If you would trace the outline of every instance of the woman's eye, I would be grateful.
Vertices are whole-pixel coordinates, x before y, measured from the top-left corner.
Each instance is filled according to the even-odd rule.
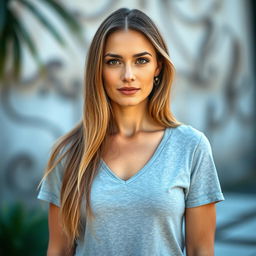
[[[110,65],[115,65],[120,63],[120,61],[116,59],[110,59],[112,60],[108,60],[106,63]]]
[[[145,58],[138,58],[137,61],[137,63],[141,64],[145,64],[149,62],[149,60]]]

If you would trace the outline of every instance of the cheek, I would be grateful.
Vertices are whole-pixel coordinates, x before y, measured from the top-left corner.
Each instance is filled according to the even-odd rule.
[[[155,71],[155,67],[153,65],[149,65],[149,66],[142,69],[138,71],[140,75],[140,77],[143,77],[148,80],[152,79],[154,76]]]
[[[117,72],[115,72],[112,70],[105,69],[104,71],[103,69],[103,78],[104,86],[106,83],[109,87],[110,86],[114,84],[116,84],[118,77],[118,76]]]
[[[154,70],[153,68],[149,68],[149,69],[142,70],[144,71],[140,73],[140,77],[141,81],[142,81],[147,85],[151,84],[153,85],[154,74]]]

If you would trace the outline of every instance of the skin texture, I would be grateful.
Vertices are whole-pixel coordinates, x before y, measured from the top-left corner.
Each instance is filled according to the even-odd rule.
[[[119,142],[118,144],[130,145],[138,142],[141,136],[145,136],[145,132],[160,130],[163,129],[151,120],[147,112],[147,99],[153,87],[153,82],[154,76],[157,76],[161,70],[162,64],[157,61],[156,53],[154,48],[148,39],[142,34],[136,31],[129,30],[117,31],[111,34],[107,40],[104,51],[103,76],[104,88],[111,101],[117,125],[117,130],[113,140]],[[214,256],[214,242],[216,219],[215,203],[205,205],[191,208],[186,208],[185,215],[185,240],[187,256]],[[49,212],[49,231],[50,235],[47,256],[70,255],[74,253],[67,254],[68,243],[66,238],[62,231],[59,219],[59,208],[50,203]],[[140,89],[136,94],[127,96],[120,93],[117,89],[126,86],[132,86]],[[150,54],[145,54],[139,57],[134,57],[134,55],[142,52],[146,52]],[[119,57],[104,56],[108,54],[112,54],[119,55]]]
[[[185,215],[185,234],[186,254],[189,256],[214,256],[214,242],[216,222],[216,210],[215,203],[211,203],[204,205],[200,206],[191,208],[186,208]]]

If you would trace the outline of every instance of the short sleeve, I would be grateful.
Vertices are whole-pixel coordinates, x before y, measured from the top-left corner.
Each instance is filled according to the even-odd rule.
[[[206,136],[201,132],[201,137],[199,142],[194,152],[192,160],[190,178],[190,183],[188,191],[186,195],[185,202],[185,207],[187,208],[194,207],[214,202],[219,202],[225,200],[221,188],[218,176],[213,157],[212,152],[211,146]]]
[[[49,174],[43,181],[38,194],[37,198],[41,200],[43,200],[56,205],[56,206],[60,207],[60,195],[62,182],[63,174],[63,165],[61,160],[57,165]]]

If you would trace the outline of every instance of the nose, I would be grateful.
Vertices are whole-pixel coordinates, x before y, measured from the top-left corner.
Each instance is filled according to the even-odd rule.
[[[135,80],[135,78],[134,73],[130,64],[126,64],[124,67],[123,75],[122,76],[122,80],[125,82],[130,82]]]

